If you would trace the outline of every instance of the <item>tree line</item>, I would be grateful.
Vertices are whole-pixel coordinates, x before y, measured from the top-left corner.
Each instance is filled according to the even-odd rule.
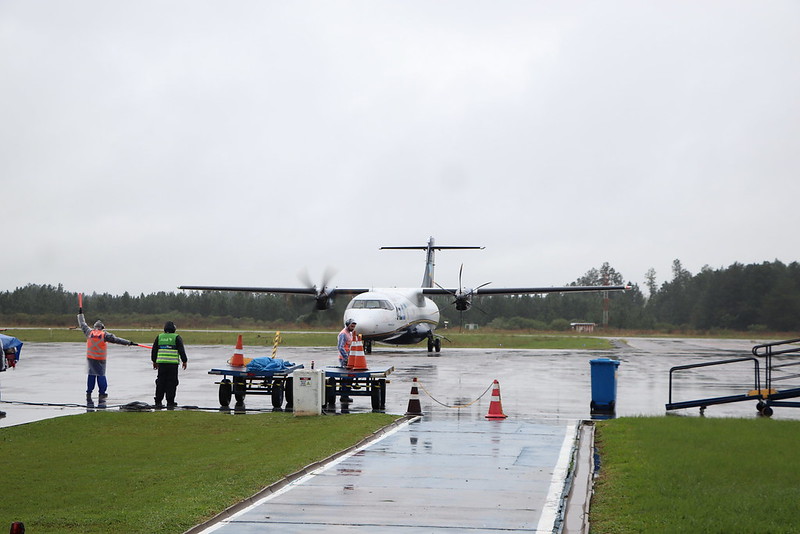
[[[449,297],[434,297],[441,311],[441,317],[451,328],[466,323],[502,329],[567,330],[573,322],[585,322],[622,330],[647,330],[664,332],[717,330],[790,332],[800,329],[800,264],[777,261],[746,265],[736,263],[725,268],[713,269],[707,266],[692,275],[676,258],[672,265],[671,279],[659,285],[653,268],[645,274],[647,295],[634,283],[628,291],[622,292],[503,296],[485,296],[474,299],[472,310],[462,313],[455,310]],[[113,325],[152,327],[167,319],[179,321],[183,328],[200,328],[216,326],[276,328],[299,327],[334,327],[339,325],[348,298],[338,298],[331,310],[314,312],[312,300],[306,297],[232,292],[203,292],[191,291],[112,295],[108,293],[84,295],[84,308],[89,319],[99,318]],[[66,291],[62,285],[29,285],[0,293],[0,326],[74,326],[78,293]],[[605,262],[576,280],[571,285],[620,285],[625,283],[625,277]]]

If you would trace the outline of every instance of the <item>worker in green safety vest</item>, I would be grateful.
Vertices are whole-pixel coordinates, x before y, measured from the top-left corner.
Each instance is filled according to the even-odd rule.
[[[178,368],[181,363],[184,371],[187,367],[187,358],[183,341],[180,335],[176,334],[176,325],[171,321],[167,321],[164,326],[164,333],[159,334],[152,345],[151,357],[153,368],[158,370],[155,393],[155,407],[159,409],[164,407],[162,403],[166,395],[167,409],[174,409],[176,405],[175,401],[176,391],[178,384]]]

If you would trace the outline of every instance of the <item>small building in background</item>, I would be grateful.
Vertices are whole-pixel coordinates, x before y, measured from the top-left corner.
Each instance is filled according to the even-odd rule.
[[[589,332],[589,333],[593,332],[596,325],[596,323],[591,323],[571,322],[570,325],[572,330],[578,332]]]

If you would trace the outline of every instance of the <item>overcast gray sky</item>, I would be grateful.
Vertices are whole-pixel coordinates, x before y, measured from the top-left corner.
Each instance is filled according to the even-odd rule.
[[[378,251],[381,245],[424,245],[430,235],[441,245],[482,245],[483,251],[448,251],[437,254],[436,280],[453,287],[463,262],[465,286],[563,285],[606,262],[644,290],[644,272],[654,267],[659,284],[670,279],[674,258],[692,273],[737,262],[797,261],[800,185],[800,3],[793,1],[577,2],[498,1],[123,1],[0,0],[0,184],[4,254],[0,291],[28,284],[62,284],[70,291],[113,293],[171,291],[181,284],[297,286],[303,269],[316,280],[330,267],[338,286],[417,286],[422,280],[424,254],[419,251]]]

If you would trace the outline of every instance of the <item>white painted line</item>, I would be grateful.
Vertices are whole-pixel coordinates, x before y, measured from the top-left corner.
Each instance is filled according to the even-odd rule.
[[[552,533],[554,529],[568,472],[571,454],[575,442],[576,424],[567,425],[565,435],[556,465],[554,469],[549,490],[542,511],[536,530],[537,533]]]
[[[348,453],[334,459],[287,484],[278,490],[260,499],[252,504],[219,522],[199,532],[198,534],[205,534],[213,532],[225,526],[234,519],[275,498],[302,484],[315,476],[324,472],[356,454],[392,435],[419,418],[412,418],[388,431],[378,438],[360,446],[354,449]]]

